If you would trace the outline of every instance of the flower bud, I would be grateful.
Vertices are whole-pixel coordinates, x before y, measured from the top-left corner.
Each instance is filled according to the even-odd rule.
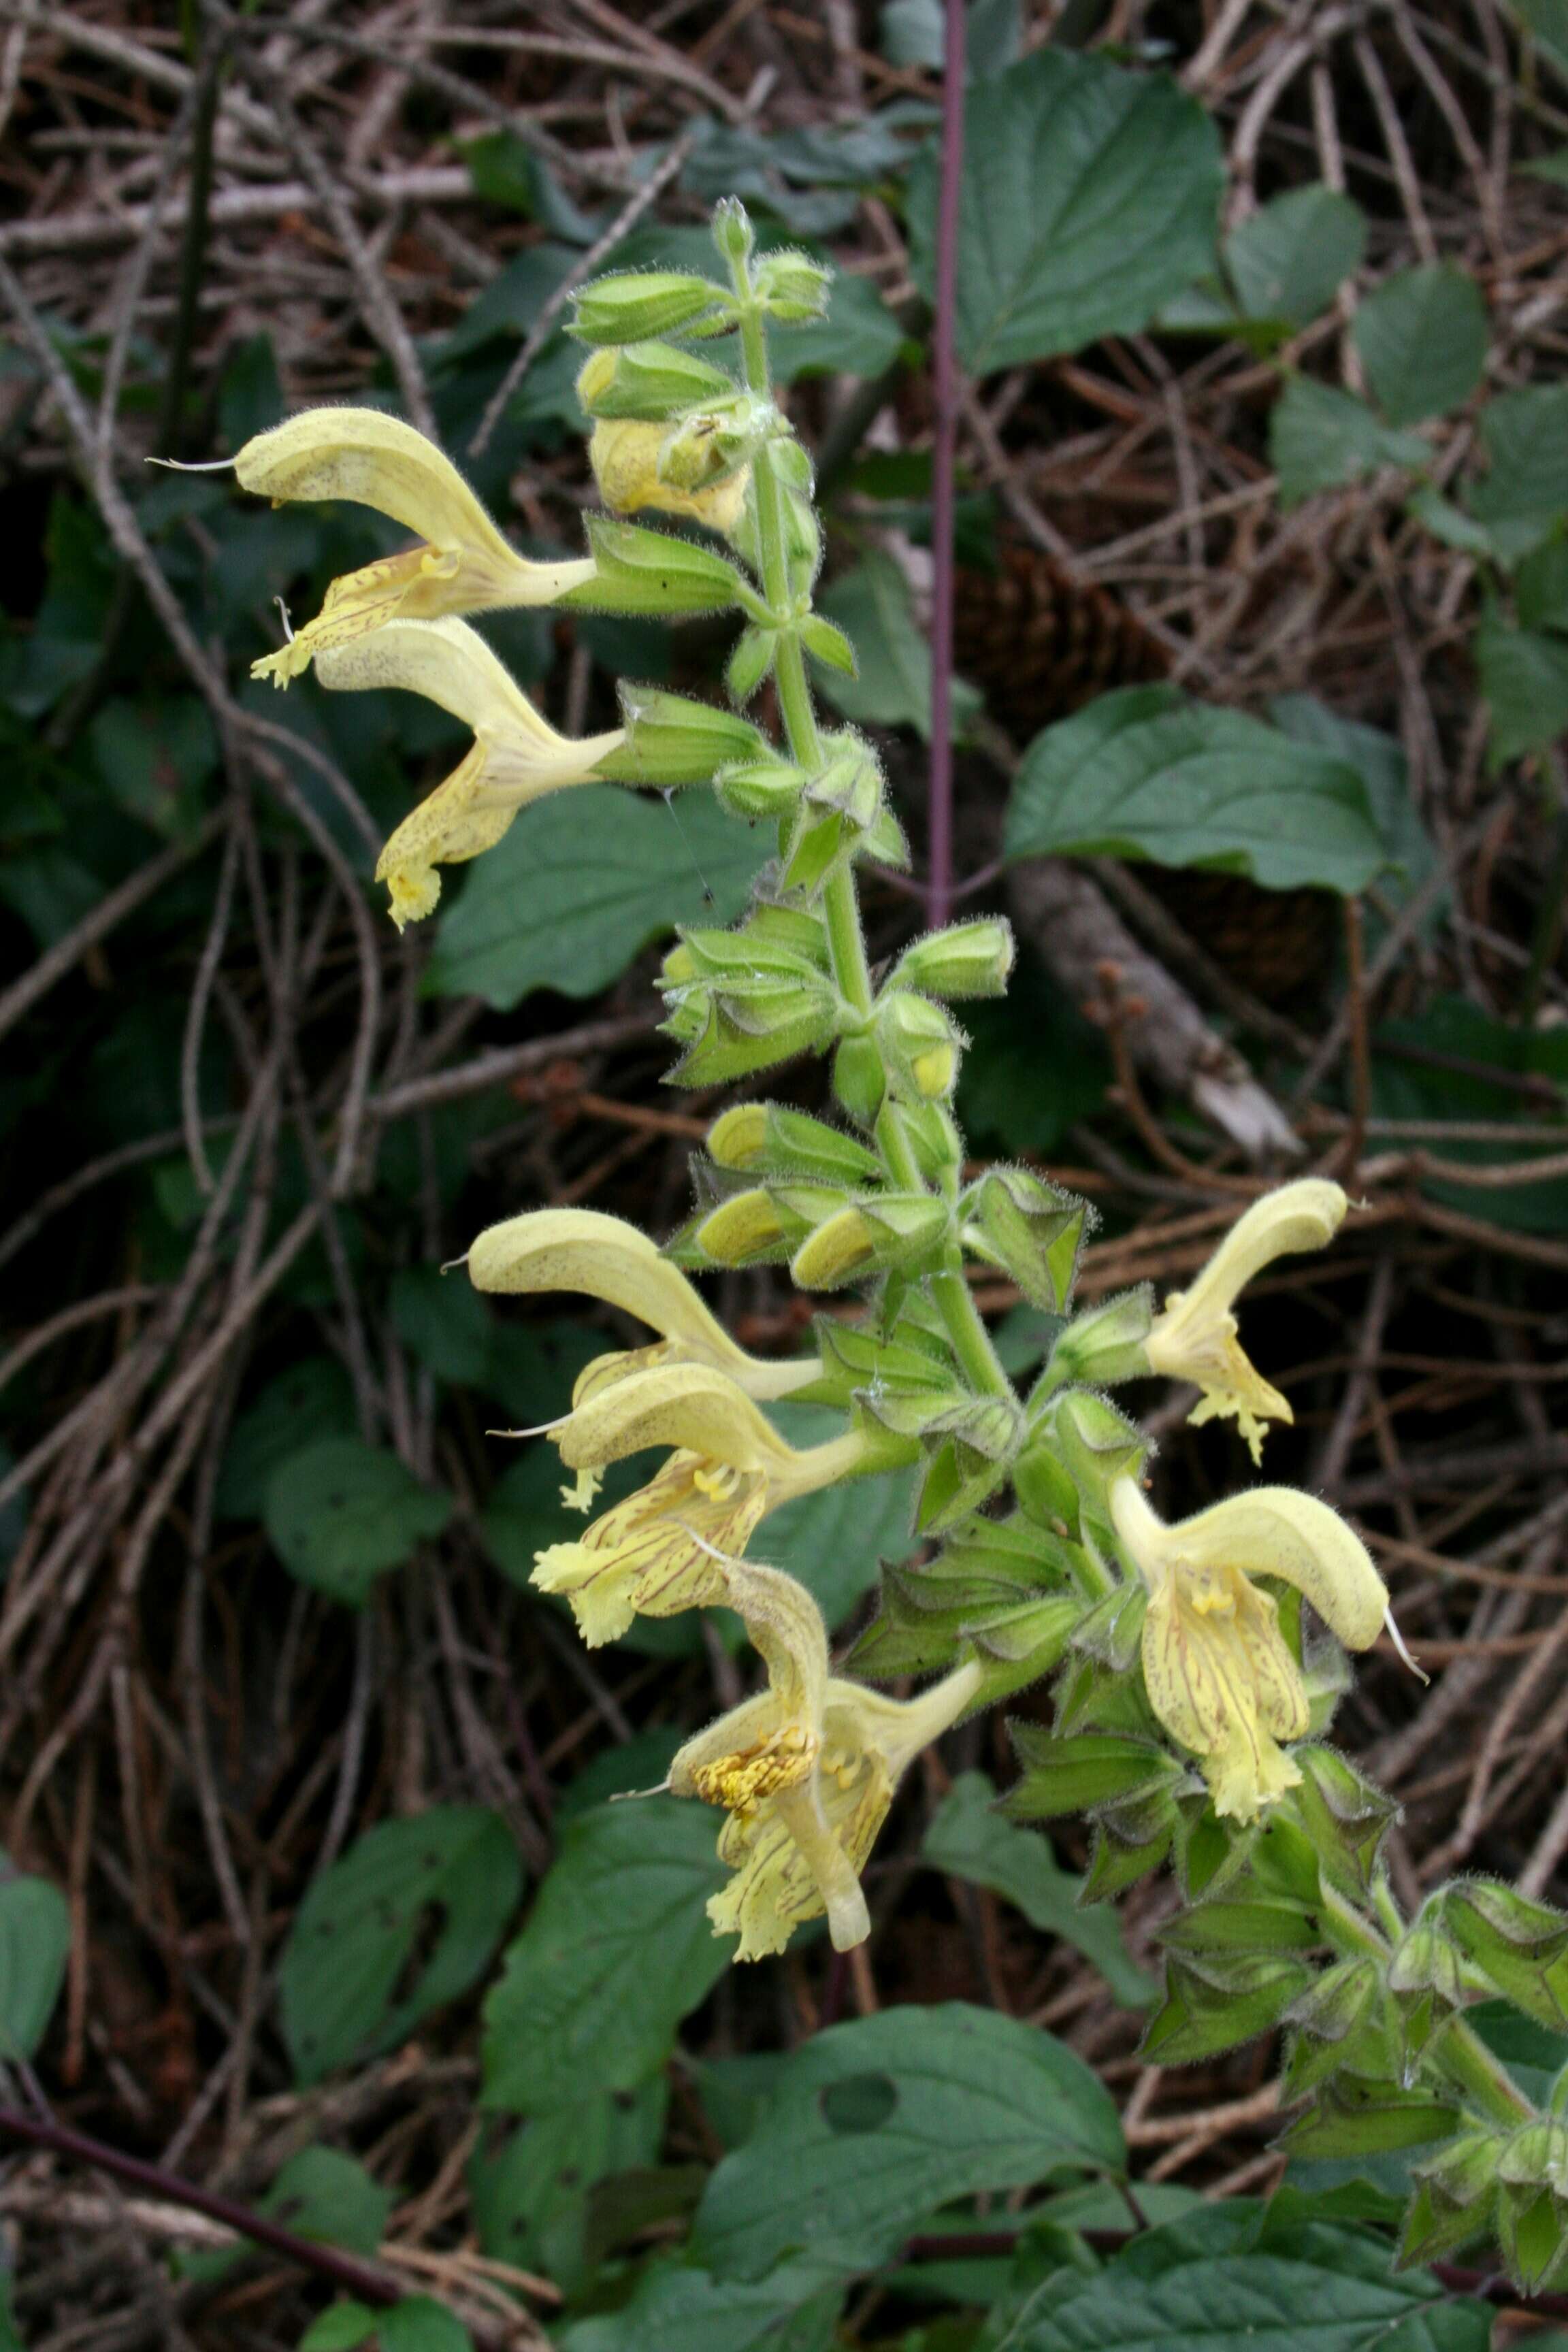
[[[1097,1810],[1108,1804],[1123,1804],[1174,1787],[1186,1777],[1183,1766],[1164,1748],[1148,1740],[1108,1733],[1089,1733],[1068,1738],[1027,1723],[1014,1722],[1008,1727],[1022,1774],[999,1808],[1011,1820],[1037,1821]]]
[[[1150,1450],[1149,1439],[1108,1401],[1091,1391],[1069,1391],[1059,1401],[1049,1418],[1058,1451],[1086,1505],[1097,1504],[1102,1516],[1105,1510],[1104,1497],[1111,1485],[1121,1478],[1137,1479]]]
[[[1369,2037],[1388,2046],[1374,2053],[1388,2059],[1390,2074],[1399,2071],[1393,2036],[1380,2024],[1381,1990],[1377,1963],[1368,1955],[1359,1955],[1330,1966],[1290,2006],[1284,2021],[1294,2031],[1284,2076],[1283,2092],[1288,2102],[1305,2095],[1354,2057],[1368,2054],[1363,2048]],[[1374,2064],[1359,2071],[1377,2072]]]
[[[730,813],[749,822],[789,817],[795,810],[806,780],[804,770],[766,752],[757,758],[728,763],[716,772],[712,782],[721,803]]]
[[[733,321],[734,300],[714,282],[693,275],[668,271],[645,271],[605,276],[580,289],[574,296],[574,312],[570,331],[584,341],[598,344],[632,344],[677,332],[718,332]]]
[[[719,1165],[738,1170],[759,1168],[772,1175],[805,1175],[827,1183],[860,1185],[877,1181],[882,1171],[878,1157],[848,1135],[803,1113],[773,1103],[747,1103],[724,1112],[710,1131],[707,1143],[710,1155]]]
[[[698,1225],[694,1238],[705,1256],[722,1265],[740,1266],[782,1256],[799,1230],[795,1220],[784,1218],[768,1191],[759,1187],[731,1195]]]
[[[963,1143],[956,1123],[942,1100],[917,1102],[906,1107],[903,1121],[905,1136],[922,1176],[933,1181],[948,1176],[963,1160]]]
[[[754,231],[742,204],[737,197],[721,199],[715,207],[710,226],[714,243],[721,254],[732,263],[742,266],[749,260],[754,246]]]
[[[865,1129],[872,1128],[880,1110],[885,1092],[885,1076],[881,1056],[874,1038],[865,1034],[842,1037],[835,1052],[832,1074],[833,1090],[837,1100]]]
[[[896,980],[944,1001],[1001,996],[1005,992],[1016,954],[1011,927],[1005,919],[991,918],[958,924],[928,935],[914,943],[900,961]]]
[[[791,1277],[797,1286],[810,1290],[829,1290],[842,1287],[873,1266],[876,1246],[874,1232],[858,1208],[848,1204],[815,1231],[801,1246],[791,1262]]]
[[[1043,1528],[1060,1531],[1076,1540],[1079,1532],[1079,1500],[1078,1488],[1047,1434],[1032,1432],[1013,1466],[1013,1485],[1020,1507],[1030,1520]]]
[[[1387,1829],[1398,1816],[1398,1806],[1349,1759],[1328,1747],[1313,1744],[1297,1747],[1292,1753],[1303,1777],[1293,1801],[1317,1852],[1323,1876],[1353,1900],[1369,1894],[1378,1856]]]
[[[697,520],[716,532],[731,536],[745,509],[750,469],[727,462],[716,439],[701,439],[692,428],[693,420],[669,426],[631,419],[614,419],[596,423],[589,445],[589,458],[604,504],[617,515],[634,514],[647,509]]]
[[[744,706],[773,668],[777,654],[778,632],[749,624],[739,637],[725,667],[725,685],[734,703]],[[791,793],[787,806],[793,810],[798,793]]]
[[[1311,1980],[1311,1970],[1306,1962],[1282,1953],[1206,1953],[1200,1958],[1173,1954],[1167,1960],[1163,2001],[1148,2026],[1140,2050],[1144,2057],[1161,2063],[1187,2063],[1227,2051],[1271,2029]]]
[[[587,534],[595,566],[594,576],[555,600],[562,608],[659,617],[725,610],[742,601],[740,576],[724,558],[687,540],[601,516],[587,519]]]
[[[927,1100],[948,1095],[956,1080],[961,1036],[946,1014],[928,999],[900,989],[883,996],[877,1010],[877,1034],[890,1069],[908,1090]]]
[[[1413,2168],[1414,2196],[1405,2214],[1399,2252],[1401,2267],[1429,2263],[1491,2230],[1498,2187],[1498,2167],[1504,2142],[1500,2135],[1473,2129],[1456,2137],[1436,2156]]]
[[[733,378],[697,355],[669,344],[651,341],[595,351],[577,376],[576,390],[583,407],[591,417],[659,422],[734,396],[737,389]]]
[[[1527,1897],[1505,1882],[1465,1879],[1447,1890],[1444,1913],[1461,1948],[1497,1991],[1538,2022],[1560,2032],[1568,2027],[1568,1917]]]
[[[1568,2126],[1553,2116],[1526,2124],[1505,2142],[1497,2160],[1500,2239],[1509,2273],[1528,2293],[1555,2290],[1568,2279]]]
[[[994,1167],[965,1194],[963,1205],[966,1236],[973,1248],[1010,1276],[1031,1304],[1054,1312],[1064,1312],[1069,1299],[1082,1245],[1091,1213],[1088,1203],[1019,1168]]]
[[[1048,1362],[1052,1386],[1069,1382],[1102,1388],[1142,1374],[1147,1369],[1143,1349],[1152,1316],[1152,1286],[1146,1283],[1100,1303],[1077,1316],[1058,1339]]]
[[[600,765],[598,772],[609,780],[663,788],[710,780],[721,767],[731,762],[767,759],[769,746],[753,726],[728,709],[656,688],[621,684],[618,691],[626,739],[623,747]]]
[[[789,322],[805,321],[822,316],[827,308],[832,272],[802,253],[788,251],[767,254],[758,262],[752,276],[755,295],[772,317]]]

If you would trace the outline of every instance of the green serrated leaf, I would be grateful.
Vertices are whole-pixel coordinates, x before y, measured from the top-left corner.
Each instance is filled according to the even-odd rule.
[[[1279,322],[1287,330],[1305,324],[1327,307],[1342,281],[1359,267],[1366,244],[1366,219],[1361,208],[1352,198],[1318,182],[1271,199],[1234,230],[1225,242],[1225,268],[1241,310],[1252,320]]]
[[[377,1577],[408,1559],[418,1543],[440,1533],[451,1513],[451,1497],[425,1486],[397,1456],[352,1437],[328,1437],[284,1459],[272,1473],[266,1486],[262,1514],[268,1534],[283,1563],[299,1580],[353,1608],[365,1605]]]
[[[352,1435],[356,1421],[353,1385],[346,1369],[337,1359],[324,1356],[304,1359],[276,1377],[236,1421],[217,1480],[216,1507],[222,1517],[252,1518],[260,1515],[269,1477],[280,1464],[325,1433]]]
[[[956,327],[961,360],[974,375],[1079,349],[1105,334],[1141,331],[1174,290],[1198,278],[1211,261],[1223,178],[1217,133],[1201,107],[1165,75],[1131,72],[1101,55],[1079,56],[1053,47],[970,89],[966,99]],[[934,296],[939,158],[929,149],[911,169],[909,199],[912,276],[929,299]]]
[[[482,2062],[484,2106],[535,2116],[574,2104],[596,2090],[631,2090],[665,2063],[679,2021],[700,2002],[727,1963],[731,1946],[712,1933],[703,1905],[726,1877],[715,1856],[716,1818],[706,1807],[666,1798],[595,1808],[572,1822],[523,1931],[508,1950],[502,1976],[487,2000]]]
[[[396,2045],[427,2014],[468,1990],[481,1976],[521,1896],[522,1874],[511,1837],[500,1815],[477,1807],[451,1807],[380,1824],[357,1841],[310,1889],[297,1916],[280,1964],[279,1994],[283,2032],[301,2085]],[[417,1945],[431,1938],[417,1974],[400,1992]]]
[[[998,2013],[952,2003],[933,2008],[902,2006],[822,2032],[790,2058],[772,2103],[752,2136],[714,2171],[697,2219],[689,2252],[722,2277],[757,2279],[796,2249],[825,2268],[871,2269],[889,2258],[912,2229],[940,2206],[984,2187],[994,2191],[1037,2182],[1063,2167],[1120,2170],[1125,2157],[1115,2107],[1089,2067],[1052,2036]]]
[[[1279,503],[1288,509],[1313,495],[1361,481],[1384,466],[1420,468],[1431,455],[1425,441],[1411,433],[1393,431],[1356,395],[1297,374],[1289,378],[1269,418],[1269,455],[1279,478]]]
[[[1252,2200],[1230,2199],[1138,2235],[1104,2269],[1087,2274],[1058,2268],[1026,2305],[1005,2338],[1005,2352],[1488,2352],[1490,2309],[1479,2299],[1460,2298],[1426,2272],[1391,2273],[1387,2241],[1372,2231],[1318,2222],[1275,2222]]]
[[[1513,626],[1493,607],[1483,613],[1473,643],[1482,694],[1489,707],[1488,760],[1494,771],[1513,758],[1549,748],[1568,728],[1568,642],[1542,631]]]
[[[473,2352],[473,2340],[467,2327],[445,2306],[427,2295],[406,2296],[377,2317],[380,2352]]]
[[[1489,461],[1489,472],[1470,491],[1470,509],[1486,528],[1492,544],[1506,563],[1517,561],[1545,539],[1568,509],[1568,383],[1533,384],[1500,394],[1487,404],[1480,420],[1480,441]]]
[[[1112,854],[1243,873],[1267,887],[1327,887],[1352,894],[1365,887],[1385,862],[1362,777],[1344,761],[1288,738],[1240,712],[1184,702],[1173,689],[1162,686],[1126,688],[1107,696],[1035,739],[1015,780],[1005,835],[1007,856]]]
[[[645,2271],[629,2300],[618,2311],[581,2321],[560,2338],[562,2352],[832,2352],[844,2291],[838,2283],[824,2287],[819,2268],[811,2264],[785,2264],[757,2285],[713,2278],[708,2272],[682,2264],[664,2264]]]
[[[1471,396],[1482,379],[1488,345],[1489,319],[1481,291],[1471,276],[1449,263],[1401,270],[1383,282],[1358,310],[1352,334],[1373,394],[1389,423],[1396,426],[1412,425],[1458,407]]]
[[[443,910],[426,979],[426,989],[439,995],[479,994],[496,1010],[510,1011],[535,989],[547,987],[575,998],[595,994],[621,973],[645,945],[685,921],[726,921],[740,914],[768,845],[703,795],[687,795],[677,817],[659,803],[606,785],[548,798],[527,812],[499,845],[471,870],[459,894]]]

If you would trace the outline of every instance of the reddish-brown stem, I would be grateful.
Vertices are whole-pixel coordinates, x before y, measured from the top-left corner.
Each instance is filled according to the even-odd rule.
[[[953,884],[952,775],[951,713],[954,590],[954,523],[956,436],[962,397],[955,350],[954,329],[964,113],[965,0],[947,0],[935,299],[932,335],[934,425],[931,526],[933,572],[931,646],[931,675],[927,908],[931,925],[939,927],[949,919]]]

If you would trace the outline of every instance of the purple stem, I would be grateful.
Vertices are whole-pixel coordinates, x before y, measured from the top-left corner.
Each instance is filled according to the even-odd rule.
[[[952,775],[951,707],[954,591],[954,483],[957,430],[962,394],[954,346],[954,327],[963,141],[965,21],[964,0],[946,0],[941,178],[939,205],[935,308],[932,334],[934,422],[931,530],[933,573],[931,654],[932,676],[930,766],[927,911],[933,929],[948,920],[953,887]]]

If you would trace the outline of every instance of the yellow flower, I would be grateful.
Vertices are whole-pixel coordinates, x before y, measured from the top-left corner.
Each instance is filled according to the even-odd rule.
[[[604,502],[615,514],[631,514],[650,508],[664,513],[697,520],[722,535],[731,532],[744,513],[750,466],[718,472],[723,461],[715,451],[713,478],[706,478],[693,428],[701,420],[683,419],[679,427],[683,459],[671,471],[671,431],[664,425],[628,418],[597,422],[589,443],[589,457]]]
[[[659,1343],[597,1357],[580,1375],[574,1390],[574,1405],[581,1405],[619,1379],[668,1361],[704,1363],[727,1374],[750,1398],[781,1399],[821,1376],[818,1359],[768,1360],[753,1358],[733,1341],[689,1280],[637,1227],[616,1217],[585,1209],[552,1209],[521,1214],[483,1230],[468,1254],[468,1271],[476,1289],[490,1293],[532,1294],[560,1290],[579,1290],[624,1310],[664,1335]]]
[[[1217,1416],[1234,1416],[1256,1462],[1259,1462],[1266,1419],[1294,1420],[1289,1402],[1259,1375],[1238,1344],[1234,1302],[1245,1284],[1279,1255],[1325,1246],[1337,1231],[1348,1206],[1340,1186],[1321,1179],[1301,1179],[1267,1194],[1249,1206],[1187,1291],[1171,1293],[1150,1331],[1145,1349],[1151,1370],[1198,1383],[1204,1395],[1190,1417],[1194,1425]]]
[[[789,1446],[727,1373],[703,1364],[667,1363],[617,1380],[575,1408],[551,1434],[565,1464],[581,1475],[566,1498],[586,1509],[605,1466],[648,1447],[668,1445],[676,1450],[648,1484],[603,1515],[579,1541],[553,1545],[537,1554],[531,1580],[541,1590],[567,1596],[584,1642],[593,1648],[625,1633],[637,1612],[662,1617],[726,1601],[721,1571],[713,1553],[742,1550],[763,1515],[787,1502],[853,1474],[865,1464],[866,1443],[853,1432],[802,1452]]]
[[[371,635],[325,647],[317,657],[321,684],[334,691],[392,687],[423,694],[474,729],[475,742],[458,768],[422,802],[389,837],[376,866],[376,878],[388,885],[393,916],[399,928],[433,911],[441,892],[436,865],[468,860],[496,845],[522,807],[551,792],[593,780],[596,763],[624,741],[624,730],[574,741],[559,735],[540,717],[484,640],[461,620],[386,620]]]
[[[305,411],[246,443],[233,462],[241,488],[280,502],[340,499],[372,507],[415,532],[423,543],[372,563],[331,583],[321,613],[277,653],[253,664],[252,675],[285,688],[324,648],[348,644],[395,616],[426,619],[488,609],[546,604],[595,575],[588,559],[553,564],[527,562],[516,553],[456,468],[437,446],[408,424],[371,408],[328,407]]]
[[[1142,1673],[1152,1709],[1178,1743],[1199,1757],[1217,1812],[1247,1822],[1300,1780],[1300,1770],[1277,1743],[1300,1738],[1309,1728],[1309,1703],[1300,1671],[1279,1628],[1276,1601],[1251,1580],[1276,1577],[1296,1587],[1342,1642],[1355,1651],[1369,1648],[1389,1614],[1386,1591],[1370,1555],[1346,1525],[1323,1503],[1289,1488],[1265,1487],[1240,1494],[1171,1527],[1158,1519],[1133,1477],[1122,1477],[1110,1486],[1109,1510],[1123,1551],[1149,1591],[1142,1643]]]
[[[982,1669],[972,1661],[914,1700],[900,1703],[829,1675],[826,1631],[815,1600],[795,1580],[775,1570],[731,1559],[713,1563],[723,1583],[720,1596],[741,1613],[768,1671],[768,1686],[686,1743],[672,1761],[668,1786],[678,1795],[698,1797],[727,1811],[717,1852],[737,1874],[707,1906],[716,1934],[739,1934],[738,1959],[756,1959],[784,1949],[796,1924],[826,1912],[834,1948],[847,1950],[869,1935],[869,1920],[859,1876],[904,1770],[917,1754],[956,1720],[978,1694]]]

